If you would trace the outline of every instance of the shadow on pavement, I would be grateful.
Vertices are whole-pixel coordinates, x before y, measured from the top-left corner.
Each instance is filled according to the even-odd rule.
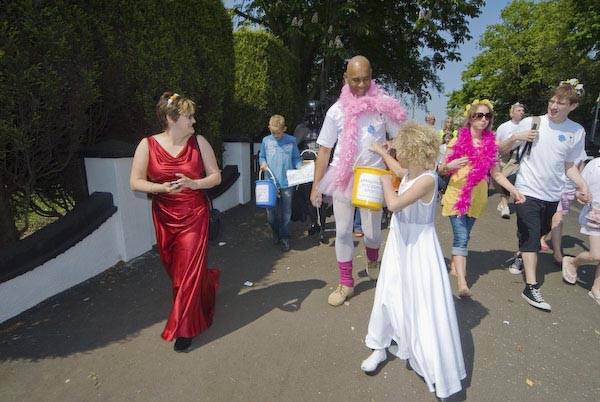
[[[0,361],[23,359],[35,361],[50,357],[62,357],[99,348],[114,342],[125,342],[137,336],[144,329],[167,320],[172,301],[171,285],[155,249],[125,264],[120,263],[97,276],[41,303],[20,315],[0,324]],[[213,327],[200,335],[198,345],[206,343],[244,326],[276,308],[292,312],[298,310],[311,291],[325,286],[325,281],[309,280],[274,284],[261,290],[244,287],[246,281],[257,282],[267,277],[283,254],[277,247],[272,245],[264,210],[247,204],[225,212],[220,237],[209,244],[208,267],[221,269],[221,277],[217,300],[217,310]],[[317,238],[298,239],[301,250],[318,244]]]

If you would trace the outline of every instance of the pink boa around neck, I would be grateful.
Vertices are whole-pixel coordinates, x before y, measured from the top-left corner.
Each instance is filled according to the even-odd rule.
[[[351,183],[353,168],[355,162],[359,151],[359,132],[358,119],[362,114],[367,112],[384,114],[398,125],[406,120],[407,114],[406,110],[399,104],[397,100],[390,96],[376,84],[373,80],[369,89],[365,95],[358,97],[353,94],[347,84],[343,86],[339,100],[344,119],[341,146],[339,152],[339,158],[334,181],[336,190],[341,191],[345,191]]]
[[[464,127],[459,130],[457,139],[453,147],[453,151],[448,157],[446,164],[453,160],[466,156],[469,158],[470,169],[466,177],[466,182],[460,191],[458,199],[454,205],[454,210],[458,211],[459,216],[465,215],[471,204],[471,193],[474,187],[482,180],[487,179],[490,171],[497,162],[497,158],[498,148],[496,143],[496,139],[493,133],[489,131],[483,131],[479,147],[474,146],[470,128]],[[452,174],[456,173],[455,169]]]

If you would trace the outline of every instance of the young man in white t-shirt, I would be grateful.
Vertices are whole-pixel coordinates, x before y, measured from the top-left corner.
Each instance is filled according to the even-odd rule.
[[[521,161],[515,185],[527,198],[526,202],[516,206],[519,249],[524,266],[526,286],[521,295],[532,306],[548,311],[552,308],[542,297],[537,279],[537,255],[540,249],[540,237],[549,230],[552,218],[562,194],[564,183],[563,172],[580,188],[579,201],[583,203],[589,202],[589,190],[578,169],[574,164],[575,159],[581,154],[585,144],[585,131],[582,126],[568,118],[569,113],[578,107],[584,96],[583,86],[574,80],[562,83],[551,91],[546,115],[541,116],[540,127],[536,130],[531,130],[531,118],[524,118],[513,135],[503,142],[501,151],[523,145],[524,155]]]
[[[525,115],[524,105],[518,102],[514,103],[516,104],[511,105],[509,113],[511,119],[501,124],[496,131],[496,138],[500,145],[512,134],[515,132],[519,124]],[[496,190],[500,192],[501,198],[500,204],[498,206],[498,210],[500,213],[502,218],[506,219],[510,219],[510,211],[508,205],[508,201],[509,193],[494,181],[493,184]],[[511,153],[509,148],[503,155],[500,161],[500,168],[502,169],[505,163],[510,159]],[[522,140],[526,140],[526,138],[522,138]]]

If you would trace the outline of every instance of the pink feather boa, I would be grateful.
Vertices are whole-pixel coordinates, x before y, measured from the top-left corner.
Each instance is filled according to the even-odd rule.
[[[339,100],[344,118],[342,139],[339,154],[338,166],[335,172],[334,185],[337,190],[345,191],[351,184],[351,180],[353,168],[358,152],[358,142],[359,132],[358,119],[362,114],[367,112],[384,114],[398,125],[406,120],[407,114],[406,110],[392,97],[388,96],[386,92],[380,88],[373,80],[369,89],[365,95],[358,97],[353,94],[347,84],[343,86]]]
[[[448,157],[447,163],[453,160],[466,156],[469,158],[470,169],[466,177],[466,182],[460,191],[458,199],[454,205],[454,210],[458,211],[459,216],[465,215],[471,204],[471,193],[474,187],[482,180],[488,180],[488,175],[490,171],[497,163],[497,158],[498,148],[494,134],[489,131],[483,131],[479,147],[474,147],[470,128],[464,127],[459,130],[457,142],[453,145],[453,151]],[[450,172],[454,174],[456,170]]]

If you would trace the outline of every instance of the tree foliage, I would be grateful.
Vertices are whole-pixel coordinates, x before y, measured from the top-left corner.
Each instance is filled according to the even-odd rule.
[[[302,101],[299,97],[298,83],[299,69],[298,60],[285,48],[280,40],[271,34],[264,31],[237,30],[234,34],[235,64],[235,95],[231,107],[228,112],[228,130],[230,134],[251,138],[267,132],[267,124],[270,116],[274,114],[280,114],[284,116],[289,129],[293,129],[301,116]]]
[[[462,76],[463,85],[461,89],[452,93],[448,105],[448,111],[462,110],[462,106],[476,98],[489,98],[496,104],[496,115],[508,117],[508,109],[511,104],[517,101],[526,104],[528,113],[535,114],[545,114],[548,91],[564,79],[577,78],[584,83],[588,95],[582,105],[572,113],[574,119],[585,123],[590,121],[590,111],[600,87],[597,50],[598,40],[589,40],[593,30],[579,25],[584,18],[592,20],[598,16],[598,6],[594,4],[582,14],[579,2],[567,0],[534,1],[515,0],[501,11],[502,23],[488,27],[478,43],[482,51],[469,66]],[[500,118],[496,123],[503,122]]]
[[[0,246],[16,241],[27,228],[27,218],[32,211],[42,215],[61,215],[73,208],[72,183],[78,181],[80,172],[69,172],[81,145],[92,144],[100,139],[113,138],[135,143],[144,136],[159,130],[154,111],[157,98],[167,89],[175,90],[195,100],[197,104],[197,131],[205,135],[219,154],[225,106],[230,102],[233,91],[233,48],[231,19],[220,0],[139,1],[135,0],[0,0],[0,90],[3,102],[0,111]],[[15,220],[20,217],[25,218],[22,226],[17,227]]]
[[[231,99],[233,91],[233,45],[231,19],[220,0],[197,0],[177,1],[147,0],[142,3],[134,0],[89,0],[88,9],[91,14],[104,16],[97,23],[97,56],[104,61],[100,83],[103,98],[101,103],[95,105],[95,115],[105,115],[106,125],[100,126],[98,135],[137,143],[143,136],[155,133],[160,129],[155,114],[155,106],[160,95],[166,90],[173,90],[194,100],[198,105],[196,130],[206,136],[216,150],[220,149],[225,106]]]
[[[92,35],[86,23],[88,17],[83,9],[63,1],[26,0],[17,2],[3,1],[1,7],[3,11],[0,17],[0,91],[3,95],[0,111],[0,190],[3,194],[0,199],[0,245],[15,241],[20,233],[27,229],[27,217],[31,207],[39,207],[48,212],[58,209],[56,204],[66,201],[66,205],[70,206],[68,198],[64,196],[69,184],[67,179],[60,174],[69,164],[86,134],[88,121],[87,110],[100,97],[96,81],[99,75],[98,65],[93,53]],[[16,228],[15,219],[19,215],[24,218],[24,227]],[[45,207],[35,204],[34,200],[41,200]],[[61,193],[61,197],[56,198],[55,193]]]
[[[284,44],[299,59],[301,66],[301,89],[312,98],[319,94],[321,98],[333,89],[340,86],[344,60],[356,54],[363,54],[371,60],[377,78],[401,91],[410,91],[417,95],[419,101],[424,104],[430,96],[429,90],[442,90],[442,85],[437,75],[437,71],[444,68],[445,62],[460,60],[460,55],[457,50],[460,44],[469,39],[468,20],[479,15],[483,0],[455,0],[451,1],[429,0],[418,1],[375,0],[279,0],[273,1],[256,0],[252,1],[237,1],[234,12],[243,24],[259,24],[283,40]]]

